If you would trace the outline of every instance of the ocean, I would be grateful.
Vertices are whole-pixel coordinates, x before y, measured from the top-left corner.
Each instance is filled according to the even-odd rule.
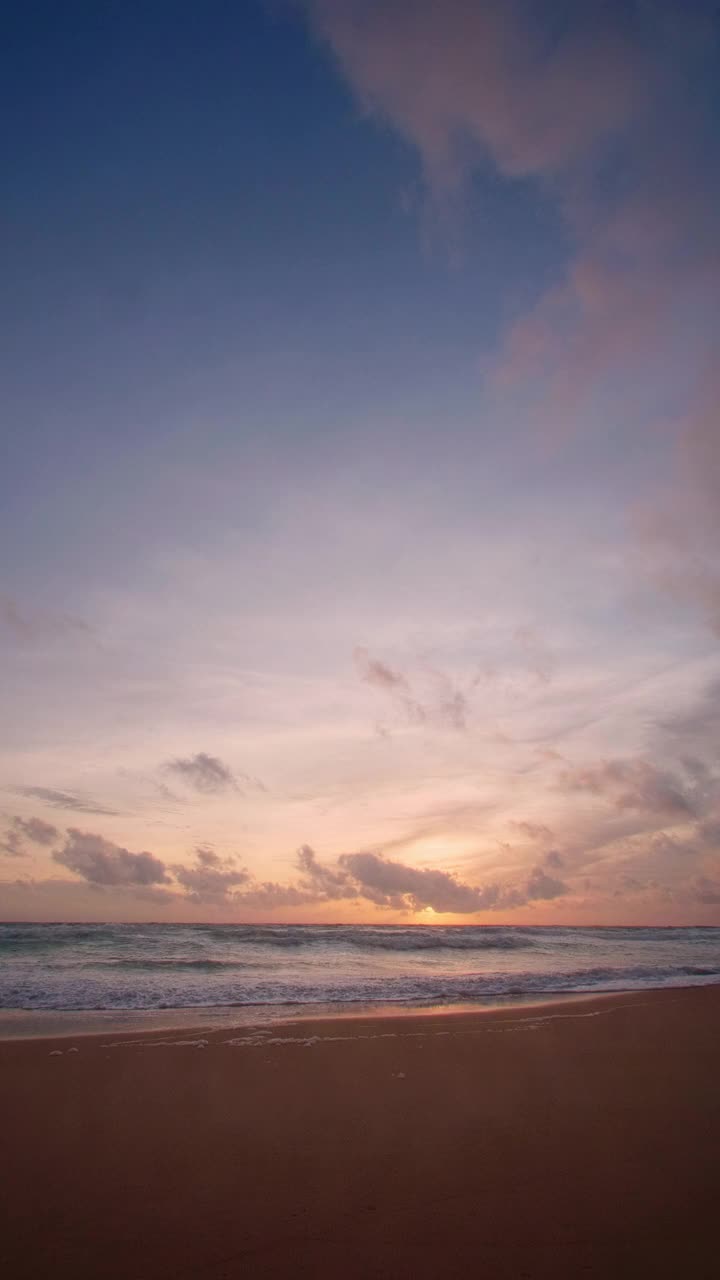
[[[231,1016],[235,1021],[268,1020],[308,1013],[365,1011],[384,1006],[410,1009],[512,1003],[568,995],[703,984],[720,982],[720,928],[684,928],[313,925],[22,924],[0,924],[0,1010],[63,1014],[101,1014],[121,1024],[130,1014],[193,1012],[193,1019]]]

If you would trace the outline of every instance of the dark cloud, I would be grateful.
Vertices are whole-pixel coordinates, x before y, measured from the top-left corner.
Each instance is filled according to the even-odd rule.
[[[164,800],[175,806],[184,804],[182,798],[176,794],[168,787],[163,783],[153,781],[153,785],[158,795]]]
[[[354,652],[355,663],[361,680],[390,695],[396,705],[411,723],[419,724],[424,723],[426,716],[425,710],[413,696],[407,679],[403,674],[370,655],[366,649],[358,647]]]
[[[645,757],[602,760],[585,766],[565,767],[558,780],[562,790],[603,797],[612,806],[605,813],[596,811],[592,820],[583,821],[567,847],[573,867],[595,861],[621,861],[631,876],[638,867],[642,881],[666,874],[669,885],[688,875],[682,863],[692,859],[697,865],[717,852],[720,833],[720,778],[716,764],[720,747],[720,682],[714,680],[687,708],[650,724]],[[662,830],[667,825],[680,830]]]
[[[694,809],[692,788],[671,772],[643,760],[618,759],[603,761],[587,767],[577,767],[565,770],[560,777],[560,785],[564,790],[583,792],[610,798],[617,809],[645,811],[679,818],[693,814]]]
[[[0,852],[10,857],[25,857],[25,848],[21,833],[13,826],[8,830],[0,843]]]
[[[347,872],[334,870],[318,862],[314,849],[305,844],[300,847],[297,856],[298,867],[301,873],[301,887],[303,891],[318,893],[328,900],[340,899],[355,896],[355,891],[350,882]]]
[[[65,845],[51,855],[56,861],[82,877],[89,883],[99,886],[145,886],[168,883],[169,879],[165,864],[149,852],[132,853],[96,834],[69,828]]]
[[[13,825],[18,828],[27,839],[34,843],[46,846],[52,844],[59,835],[58,829],[51,824],[36,817],[32,817],[26,820],[16,817]]]
[[[536,865],[527,881],[516,886],[491,883],[484,886],[468,885],[447,872],[428,868],[414,868],[372,852],[359,852],[340,856],[338,861],[342,870],[348,872],[354,884],[356,896],[388,908],[418,912],[430,908],[437,913],[474,914],[482,911],[510,909],[534,901],[555,898],[570,891],[563,882],[549,875],[542,865]]]
[[[462,732],[467,729],[469,705],[466,695],[456,687],[444,673],[428,667],[428,676],[430,680],[433,695],[429,701],[425,711],[426,718],[432,719],[442,727]]]
[[[6,595],[0,595],[0,623],[25,644],[44,639],[75,634],[92,634],[92,628],[83,620],[67,613],[44,610],[32,610],[22,609],[15,600]]]
[[[199,865],[206,867],[219,867],[222,862],[221,858],[211,847],[205,846],[198,846],[196,849],[196,858]]]
[[[300,876],[297,884],[273,882],[253,882],[234,899],[236,904],[254,908],[268,909],[301,906],[358,897],[357,888],[347,871],[320,863],[314,850],[305,843],[297,850],[296,863]]]
[[[701,694],[689,707],[670,716],[663,717],[658,723],[658,727],[666,741],[672,744],[675,750],[686,755],[696,752],[705,752],[717,757],[720,753],[720,680],[715,679],[709,682],[702,690]]]
[[[16,794],[20,794],[25,796],[41,800],[55,808],[102,816],[115,816],[117,811],[97,804],[92,801],[73,794],[39,786],[26,786],[15,788]]]
[[[710,852],[720,852],[720,813],[701,822],[698,829],[701,839]]]
[[[701,852],[701,846],[698,837],[698,829],[693,827],[693,833],[687,838],[681,838],[671,833],[663,831],[654,833],[650,839],[648,850],[653,861],[659,870],[680,860],[684,860],[697,855]]]
[[[510,826],[520,833],[528,838],[539,842],[551,840],[553,836],[552,830],[548,826],[528,821],[523,821],[519,820],[510,822]]]
[[[0,844],[0,849],[11,856],[24,856],[24,841],[44,846],[50,845],[60,834],[53,825],[33,816],[27,820],[17,816],[12,819],[12,824],[4,838],[4,842]]]
[[[547,871],[561,865],[558,855],[549,854],[544,863],[535,866],[526,881],[515,886],[495,884],[474,887],[446,871],[409,866],[374,852],[346,853],[330,864],[321,862],[312,848],[305,844],[298,849],[296,859],[298,878],[295,882],[256,881],[232,856],[223,857],[207,844],[196,847],[193,865],[175,864],[169,867],[148,851],[133,853],[96,834],[69,827],[63,847],[52,852],[55,861],[78,875],[92,888],[111,887],[142,894],[161,905],[171,901],[266,910],[348,900],[366,901],[385,908],[418,914],[431,907],[436,913],[473,914],[483,911],[508,909],[539,900],[549,900],[567,892],[567,886]],[[23,824],[40,843],[47,843],[59,833],[43,821],[32,819]]]
[[[362,680],[379,688],[395,692],[399,691],[408,692],[409,686],[406,677],[379,660],[371,657],[366,649],[358,647],[355,651],[355,660]]]
[[[491,908],[497,904],[498,890],[495,886],[481,889],[462,883],[449,873],[438,870],[414,868],[371,852],[341,855],[339,862],[356,883],[358,895],[378,904],[398,909],[407,909],[417,912],[429,907],[438,912],[453,913],[469,913]]]
[[[549,875],[540,865],[533,869],[526,885],[526,898],[531,901],[540,900],[551,900],[568,893],[568,886],[560,880]]]
[[[172,869],[175,878],[191,901],[198,904],[221,904],[233,900],[235,889],[251,880],[245,868],[238,866],[234,857],[221,858],[214,850],[204,846],[196,848],[195,866],[188,867],[178,863]]]
[[[548,873],[547,867],[558,865],[548,861],[534,867],[528,879],[516,886],[490,884],[482,887],[470,885],[442,870],[412,867],[374,852],[358,852],[341,855],[332,865],[321,863],[311,846],[302,845],[297,854],[297,866],[300,874],[297,883],[255,882],[245,876],[243,891],[232,895],[233,905],[267,909],[325,903],[352,899],[399,911],[420,913],[429,908],[439,914],[475,914],[483,911],[509,909],[535,901],[553,899],[569,891],[565,884]],[[174,867],[178,881],[190,888],[187,874]],[[227,885],[220,879],[221,888],[231,887],[229,877]]]
[[[427,695],[421,699],[413,692],[408,676],[370,655],[366,648],[356,648],[354,655],[355,663],[361,680],[389,696],[397,709],[409,723],[418,725],[427,723],[458,731],[466,730],[469,709],[467,697],[461,690],[457,689],[445,674],[426,665],[423,674],[428,687]]]
[[[204,752],[200,752],[191,757],[175,759],[166,763],[163,768],[200,794],[213,795],[242,790],[241,781],[253,789],[265,790],[261,782],[246,775],[241,775],[239,780],[221,760]]]

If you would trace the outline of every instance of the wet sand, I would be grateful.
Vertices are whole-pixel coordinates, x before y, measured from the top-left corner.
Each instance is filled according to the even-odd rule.
[[[620,995],[562,1005],[445,1016],[362,1019],[244,1029],[0,1042],[2,1173],[0,1264],[8,1277],[134,1278],[339,1277],[403,1280],[461,1276],[521,1278],[715,1276],[718,1266],[717,1202],[720,1185],[720,987]]]

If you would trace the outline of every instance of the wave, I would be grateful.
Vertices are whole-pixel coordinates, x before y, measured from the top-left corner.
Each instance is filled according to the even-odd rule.
[[[24,926],[10,925],[0,925],[0,951],[45,949],[77,945],[78,943],[89,942],[102,945],[113,926],[95,925],[82,926],[62,924],[54,925],[28,925]]]
[[[248,961],[229,961],[214,959],[158,959],[116,959],[93,962],[93,968],[120,969],[151,973],[155,970],[160,970],[223,971],[265,969],[265,965]]]
[[[535,946],[530,930],[516,929],[500,929],[489,926],[417,926],[406,928],[399,926],[370,927],[339,926],[211,926],[203,930],[204,935],[214,941],[226,943],[233,941],[245,945],[284,948],[342,946],[360,949],[398,951],[455,950],[515,950]]]
[[[342,980],[329,971],[311,981],[270,980],[267,975],[236,980],[220,976],[210,984],[190,981],[190,971],[199,967],[190,963],[186,980],[173,980],[172,963],[165,968],[166,979],[151,975],[130,985],[76,974],[71,980],[56,972],[42,971],[19,984],[5,979],[0,982],[0,1008],[67,1011],[254,1007],[288,1005],[297,1006],[373,1004],[393,1004],[409,1006],[444,1005],[549,996],[720,983],[720,964],[683,964],[658,967],[645,965],[585,968],[566,972],[502,972],[448,976],[399,976]]]
[[[0,951],[3,955],[78,947],[87,958],[95,948],[106,954],[111,949],[151,956],[162,951],[198,950],[245,947],[283,949],[352,948],[356,950],[397,952],[458,951],[519,951],[535,947],[572,949],[580,942],[616,943],[625,941],[664,945],[680,935],[690,942],[720,936],[713,927],[675,928],[671,927],[631,928],[620,926],[577,928],[562,926],[425,925],[337,925],[159,924],[155,925],[105,924],[0,924]]]
[[[357,936],[349,936],[344,940],[355,947],[396,951],[459,950],[465,951],[478,950],[518,950],[535,946],[533,938],[508,932],[504,933],[486,930],[481,926],[482,932],[467,933],[452,929],[441,932],[437,926],[430,926],[427,931],[402,933],[380,932],[376,934],[364,933]]]

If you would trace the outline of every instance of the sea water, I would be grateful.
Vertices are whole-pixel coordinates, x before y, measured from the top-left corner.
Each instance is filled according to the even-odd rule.
[[[390,925],[28,924],[0,924],[0,1010],[99,1012],[240,1010],[273,1016],[328,1008],[343,1011],[389,1006],[416,1009],[441,1006],[507,1003],[566,995],[706,984],[720,981],[720,929],[709,927],[679,928],[599,928]]]

